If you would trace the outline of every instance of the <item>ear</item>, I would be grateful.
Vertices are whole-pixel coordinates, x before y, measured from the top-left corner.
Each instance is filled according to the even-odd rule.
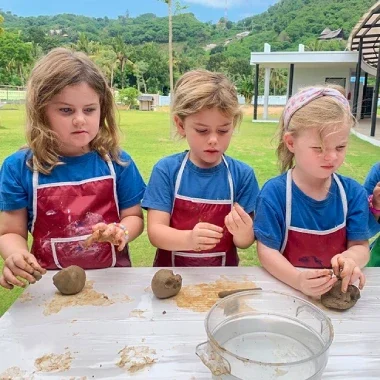
[[[294,153],[294,142],[295,138],[294,137],[290,132],[286,132],[283,137],[283,140],[286,146],[290,152]]]
[[[176,126],[178,134],[183,137],[185,137],[186,136],[184,128],[184,121],[177,115],[175,115],[174,118],[174,122]]]

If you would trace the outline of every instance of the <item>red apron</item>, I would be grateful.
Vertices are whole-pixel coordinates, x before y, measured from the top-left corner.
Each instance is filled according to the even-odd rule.
[[[291,226],[292,185],[291,169],[287,174],[286,197],[286,227],[285,238],[280,252],[296,267],[317,268],[331,268],[331,260],[333,256],[346,250],[347,248],[346,228],[347,206],[347,200],[345,191],[338,177],[333,173],[333,178],[336,182],[338,186],[342,202],[344,219],[341,224],[331,229],[322,231],[305,229]]]
[[[190,251],[181,252],[158,249],[156,255],[153,266],[158,267],[174,267],[205,266],[237,266],[239,261],[236,247],[233,242],[233,237],[225,227],[224,222],[225,217],[231,211],[233,204],[233,187],[232,178],[226,161],[223,156],[223,160],[227,168],[230,191],[230,199],[224,200],[216,200],[193,198],[179,195],[178,193],[184,169],[189,156],[188,152],[181,165],[177,178],[175,186],[174,199],[171,216],[170,226],[179,230],[192,230],[197,223],[201,222],[205,222],[214,224],[224,228],[222,240],[213,248],[207,251],[200,252]]]
[[[88,248],[83,248],[81,243],[92,233],[92,226],[98,222],[111,223],[120,220],[116,190],[116,176],[112,162],[108,159],[107,164],[112,174],[76,182],[67,182],[38,185],[38,172],[34,169],[33,176],[33,212],[34,218],[32,224],[33,245],[31,250],[42,267],[49,269],[65,268],[71,265],[77,265],[85,269],[106,268],[116,266],[131,266],[127,247],[122,251],[116,253],[115,247],[111,244],[106,242],[94,244]]]

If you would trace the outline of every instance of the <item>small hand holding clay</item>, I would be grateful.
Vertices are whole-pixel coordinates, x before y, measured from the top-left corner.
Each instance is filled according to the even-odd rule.
[[[232,235],[237,236],[246,236],[253,233],[253,221],[250,215],[244,211],[244,209],[237,203],[235,203],[231,211],[225,218],[225,225],[228,230]]]
[[[36,283],[36,278],[33,273],[38,272],[40,276],[46,273],[46,269],[42,268],[38,263],[34,255],[25,250],[15,252],[9,256],[7,258],[4,262],[3,273],[0,279],[0,285],[7,289],[11,289],[15,286],[25,287],[27,283],[25,283],[16,277],[17,276],[24,279],[30,283]]]
[[[337,277],[332,278],[332,273],[330,269],[312,269],[308,270],[302,271],[299,272],[297,281],[298,283],[297,289],[306,295],[316,297],[330,290],[337,280]]]
[[[342,280],[342,287],[341,289],[343,293],[347,292],[348,286],[354,284],[359,279],[359,290],[363,289],[366,279],[360,268],[352,258],[344,256],[343,254],[337,254],[331,259],[331,263],[334,273],[338,278]]]
[[[373,191],[372,197],[368,198],[370,199],[370,209],[379,210],[380,208],[380,182],[378,182],[375,187]],[[379,214],[377,213],[375,214],[376,218],[379,218]]]
[[[192,246],[191,250],[198,251],[206,251],[211,249],[215,247],[220,241],[223,236],[223,228],[216,225],[204,222],[199,222],[201,223],[196,224],[191,232],[189,236],[189,246]]]
[[[172,270],[165,269],[161,269],[156,272],[151,282],[151,287],[154,294],[157,298],[163,299],[171,297],[176,295],[180,291],[182,284],[182,278],[179,274],[175,275]]]
[[[86,248],[93,244],[97,242],[108,242],[118,247],[118,251],[121,251],[126,245],[128,241],[128,232],[124,226],[118,223],[104,224],[106,223],[98,223],[92,227],[94,232],[84,241],[83,246]]]

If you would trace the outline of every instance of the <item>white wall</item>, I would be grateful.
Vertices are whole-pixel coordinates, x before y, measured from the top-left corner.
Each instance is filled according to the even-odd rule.
[[[293,91],[293,95],[297,92],[299,88],[319,84],[325,84],[325,79],[334,77],[341,78],[346,78],[346,95],[348,94],[350,86],[350,68],[335,68],[331,67],[327,68],[298,68],[296,64],[294,68]]]

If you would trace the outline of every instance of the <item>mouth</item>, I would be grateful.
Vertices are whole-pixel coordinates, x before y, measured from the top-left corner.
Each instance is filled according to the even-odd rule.
[[[81,134],[88,133],[86,131],[82,130],[80,131],[76,131],[72,133],[74,134]]]
[[[208,149],[210,150],[205,150],[206,153],[217,153],[220,151],[216,150],[214,150]]]
[[[332,165],[328,166],[326,165],[321,167],[324,169],[326,169],[330,170],[334,168],[334,166]]]

